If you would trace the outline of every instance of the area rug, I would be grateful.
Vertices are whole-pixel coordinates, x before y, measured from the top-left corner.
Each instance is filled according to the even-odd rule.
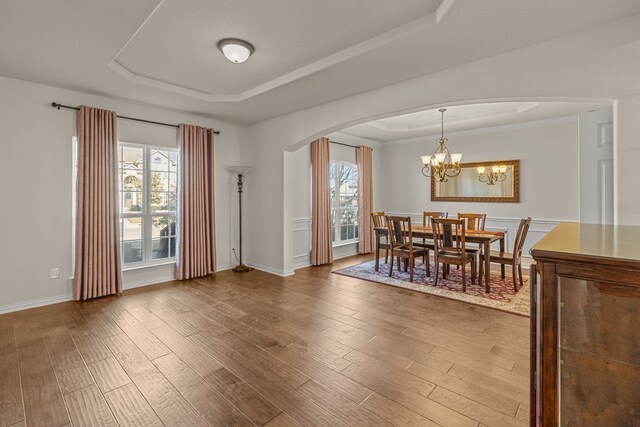
[[[518,292],[514,292],[512,278],[508,274],[503,280],[498,272],[491,272],[490,279],[490,293],[486,294],[484,285],[471,285],[470,276],[468,270],[466,292],[462,292],[462,284],[461,271],[452,266],[450,274],[447,275],[447,279],[442,279],[442,270],[440,274],[437,287],[434,283],[435,274],[433,265],[431,265],[431,277],[427,277],[425,264],[417,261],[414,270],[414,282],[409,282],[409,272],[399,271],[394,267],[393,275],[389,277],[389,265],[380,260],[379,272],[375,272],[375,261],[370,261],[333,271],[333,273],[398,287],[465,302],[522,315],[529,316],[530,304],[529,282],[527,276],[523,277],[524,286],[519,288]]]

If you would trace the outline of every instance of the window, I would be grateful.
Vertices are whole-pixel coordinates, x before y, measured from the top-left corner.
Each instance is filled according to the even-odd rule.
[[[330,187],[332,218],[332,239],[335,244],[352,242],[358,240],[358,177],[356,165],[345,162],[337,161],[332,161],[330,164]]]
[[[129,266],[162,262],[175,257],[176,246],[175,229],[177,194],[177,151],[173,149],[159,148],[124,143],[120,143],[118,149],[118,166],[120,217],[120,234],[123,266]]]

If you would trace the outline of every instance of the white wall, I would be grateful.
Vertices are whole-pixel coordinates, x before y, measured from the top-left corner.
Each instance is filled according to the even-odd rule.
[[[520,159],[520,203],[447,202],[431,201],[430,178],[425,178],[421,172],[420,154],[431,154],[436,147],[439,135],[381,144],[380,150],[382,160],[387,166],[380,171],[383,188],[379,189],[380,207],[386,213],[408,215],[421,223],[423,211],[443,211],[454,217],[459,212],[487,213],[487,229],[507,231],[506,246],[510,252],[520,218],[531,216],[533,221],[525,247],[525,252],[554,225],[561,221],[579,221],[578,163],[579,155],[578,120],[577,116],[471,131],[445,134],[450,149],[463,154],[463,162]]]
[[[446,134],[449,140],[448,145],[451,150],[463,153],[463,162],[520,159],[520,203],[437,202],[431,200],[430,179],[423,176],[421,170],[420,154],[431,154],[436,147],[438,136],[422,138],[408,142],[382,144],[380,150],[385,163],[390,166],[381,170],[384,187],[379,193],[382,210],[394,212],[419,213],[423,211],[448,211],[451,215],[460,212],[485,212],[489,217],[518,218],[529,216],[536,219],[545,219],[574,221],[579,219],[578,173],[578,127],[577,116],[563,122],[521,124],[519,128],[511,129],[507,127],[481,133]]]
[[[75,134],[75,112],[66,110],[57,111],[49,105],[53,100],[68,105],[86,105],[114,110],[120,114],[176,124],[183,122],[211,127],[220,130],[222,134],[216,137],[216,207],[218,268],[225,268],[232,264],[230,249],[236,237],[230,230],[236,230],[237,215],[235,185],[223,167],[241,160],[241,145],[245,140],[245,128],[209,118],[149,107],[108,98],[0,77],[0,144],[3,160],[0,171],[2,209],[0,209],[0,243],[0,312],[21,308],[33,304],[52,302],[70,298],[71,287],[72,185],[72,138]],[[176,129],[121,120],[118,124],[119,139],[124,141],[176,147]],[[173,265],[124,272],[125,288],[169,280],[173,277]],[[49,280],[49,270],[52,266],[60,268],[60,279]]]
[[[292,219],[291,225],[292,229],[292,269],[310,266],[311,235],[311,164],[310,143],[293,152],[287,153],[289,176],[287,186],[291,201],[289,208]],[[379,154],[376,142],[360,138],[351,137],[337,133],[329,136],[331,140],[356,145],[368,145],[374,148],[373,157],[374,203],[376,203],[378,193],[375,184],[378,177],[378,164]],[[356,157],[355,148],[334,144],[330,145],[330,159],[336,161],[344,161],[356,164]],[[334,246],[334,259],[350,256],[358,253],[358,243],[352,243],[344,245]]]
[[[256,166],[252,187],[248,189],[251,208],[248,219],[250,260],[265,267],[278,274],[284,274],[291,271],[292,218],[289,212],[290,204],[284,170],[286,154],[319,137],[346,127],[374,119],[430,108],[482,102],[516,100],[555,101],[553,100],[611,102],[616,98],[640,93],[640,75],[633,59],[637,57],[637,40],[640,33],[640,14],[625,19],[525,48],[512,51],[346,98],[250,125],[248,129],[248,140],[251,145],[250,158]],[[618,117],[627,122],[619,132],[625,134],[626,151],[639,146],[636,123],[640,106],[622,105]],[[618,219],[630,215],[636,223],[640,223],[639,211],[640,200],[627,200],[636,196],[620,195],[625,185],[618,183],[617,194]],[[630,161],[625,163],[629,172],[616,171],[635,184],[627,184],[629,190],[637,190],[636,180],[631,180],[633,168]]]
[[[617,100],[614,106],[614,169],[616,174],[614,181],[614,204],[615,208],[614,215],[617,223],[625,225],[640,225],[640,100],[640,96],[633,96]]]

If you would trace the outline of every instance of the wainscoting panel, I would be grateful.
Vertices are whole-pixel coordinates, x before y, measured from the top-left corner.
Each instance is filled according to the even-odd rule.
[[[293,269],[297,269],[310,266],[311,240],[311,218],[298,218],[293,220]],[[333,256],[334,260],[358,254],[358,243],[350,243],[333,247]]]

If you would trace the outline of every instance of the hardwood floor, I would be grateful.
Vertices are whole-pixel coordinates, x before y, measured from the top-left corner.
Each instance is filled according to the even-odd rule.
[[[125,426],[176,425],[359,426],[475,426],[526,425],[528,412],[528,318],[334,274],[330,270],[364,261],[367,257],[351,257],[327,266],[298,270],[296,276],[281,278],[257,271],[239,274],[227,270],[207,279],[170,283],[127,291],[122,295],[80,303],[70,302],[0,316],[0,426],[121,425]]]

